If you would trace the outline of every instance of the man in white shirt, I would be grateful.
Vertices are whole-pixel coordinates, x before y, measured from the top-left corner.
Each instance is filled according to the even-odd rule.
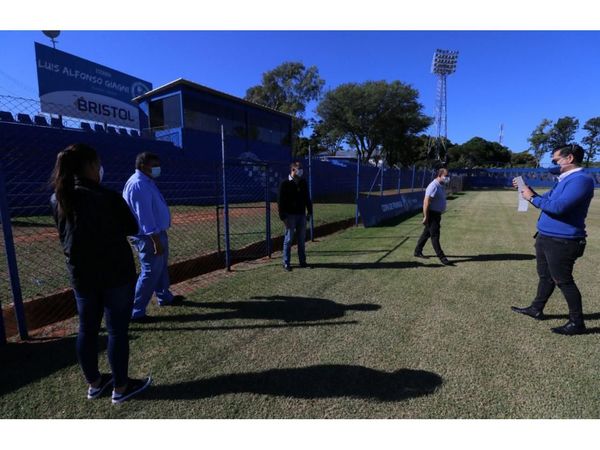
[[[437,256],[443,265],[453,265],[446,257],[441,247],[440,242],[441,215],[446,210],[446,195],[444,187],[449,181],[448,171],[446,168],[442,168],[437,171],[437,176],[426,188],[423,204],[423,221],[424,229],[416,245],[414,252],[415,257],[425,258],[423,253],[423,248],[429,238],[431,238],[432,245]]]

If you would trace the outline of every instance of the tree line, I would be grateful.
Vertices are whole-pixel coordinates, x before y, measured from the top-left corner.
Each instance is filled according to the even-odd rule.
[[[324,93],[325,82],[321,77],[316,66],[305,67],[301,62],[284,62],[270,71],[263,73],[261,84],[248,88],[245,99],[292,115],[292,146],[295,156],[306,156],[310,145],[314,154],[325,153],[334,155],[340,150],[349,148],[357,152],[364,162],[382,159],[390,166],[429,165],[433,163],[431,152],[431,137],[423,133],[433,123],[433,118],[423,113],[423,106],[418,100],[419,92],[411,86],[400,81],[372,81],[344,83]],[[579,127],[579,122],[575,117],[561,117],[554,123],[546,118],[534,129],[528,139],[530,146],[527,150],[516,153],[498,143],[475,137],[462,144],[455,144],[446,140],[441,157],[446,160],[450,168],[495,167],[537,167],[544,156],[557,147],[574,142],[574,137]],[[593,161],[600,147],[600,116],[586,121],[583,128],[587,133],[581,142],[586,152],[586,166]],[[310,120],[306,118],[306,107],[311,102],[317,102],[316,117]],[[309,125],[312,132],[307,138],[301,134]]]

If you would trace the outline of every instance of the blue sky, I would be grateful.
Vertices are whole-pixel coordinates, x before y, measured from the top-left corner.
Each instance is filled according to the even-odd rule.
[[[460,144],[475,136],[498,141],[500,124],[504,124],[504,144],[514,151],[527,150],[527,137],[543,118],[554,120],[567,115],[578,117],[581,126],[591,117],[600,116],[600,32],[596,31],[64,31],[58,39],[57,48],[152,82],[155,87],[181,77],[238,96],[243,96],[247,88],[260,82],[261,74],[284,61],[300,61],[307,65],[316,65],[326,82],[326,89],[336,88],[340,83],[373,80],[399,80],[417,88],[426,114],[434,115],[436,79],[430,72],[431,59],[436,47],[460,51],[457,72],[448,78],[448,138]],[[38,94],[33,41],[51,44],[40,31],[0,31],[0,94],[36,98]]]

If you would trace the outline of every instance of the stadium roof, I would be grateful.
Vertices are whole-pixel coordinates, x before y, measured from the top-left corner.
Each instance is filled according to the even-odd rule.
[[[182,78],[180,78],[161,86],[160,86],[132,99],[134,101],[139,103],[150,98],[150,97],[167,92],[179,87],[187,87],[193,90],[204,92],[223,98],[248,105],[274,113],[275,113],[289,117],[293,117],[293,115],[279,111],[229,94],[215,90],[210,88],[190,81]]]

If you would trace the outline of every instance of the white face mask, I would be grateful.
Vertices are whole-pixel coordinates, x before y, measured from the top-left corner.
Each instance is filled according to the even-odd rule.
[[[104,169],[102,165],[101,165],[99,169],[99,183],[101,183],[103,179],[104,173]]]
[[[303,173],[303,169],[297,169],[296,172],[296,176],[300,178],[301,176],[302,178]]]
[[[160,166],[158,167],[152,167],[151,170],[151,174],[153,178],[158,178],[161,174],[161,168]]]

